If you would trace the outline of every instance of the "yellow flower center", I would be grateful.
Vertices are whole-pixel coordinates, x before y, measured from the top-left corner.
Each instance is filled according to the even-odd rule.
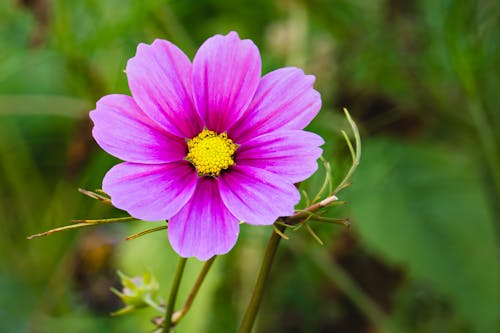
[[[230,139],[228,137],[226,133],[218,134],[216,132],[205,129],[195,137],[193,139],[187,140],[188,152],[186,159],[192,163],[197,170],[199,175],[210,176],[218,176],[222,170],[225,170],[234,165],[233,156],[238,146]]]

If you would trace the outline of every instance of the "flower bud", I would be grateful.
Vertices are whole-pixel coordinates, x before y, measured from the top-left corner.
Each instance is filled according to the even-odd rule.
[[[120,315],[132,312],[133,310],[151,305],[151,303],[155,303],[154,300],[157,296],[159,288],[158,282],[151,272],[147,271],[142,274],[142,276],[133,277],[129,277],[119,271],[118,272],[123,289],[119,291],[113,288],[110,290],[122,300],[125,305],[125,307],[113,313],[113,315]]]

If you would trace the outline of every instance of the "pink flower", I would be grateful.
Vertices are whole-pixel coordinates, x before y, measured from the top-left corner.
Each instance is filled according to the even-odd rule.
[[[315,172],[323,141],[318,135],[303,130],[316,115],[321,107],[321,97],[313,88],[314,78],[293,67],[282,68],[269,73],[261,78],[261,57],[253,41],[239,39],[238,33],[232,32],[225,36],[217,35],[210,38],[199,48],[192,63],[179,48],[166,40],[156,40],[151,45],[139,44],[135,57],[128,61],[126,71],[132,96],[120,95],[107,95],[100,99],[90,116],[94,123],[93,137],[104,150],[126,162],[114,166],[103,179],[103,190],[110,195],[114,205],[143,220],[168,220],[168,236],[173,249],[183,257],[193,256],[205,261],[214,255],[227,253],[235,244],[239,231],[239,220],[254,225],[271,225],[278,217],[292,215],[301,195],[293,184],[304,180]]]

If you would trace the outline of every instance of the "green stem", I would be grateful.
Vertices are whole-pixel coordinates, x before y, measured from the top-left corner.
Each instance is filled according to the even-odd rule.
[[[239,333],[250,333],[252,329],[261,301],[265,287],[271,268],[279,243],[282,237],[273,230],[272,234],[268,242],[257,280],[251,299],[249,303],[239,330]],[[285,225],[275,224],[276,228],[282,233],[286,230]]]
[[[174,310],[175,302],[178,292],[184,269],[187,259],[180,257],[178,263],[173,282],[171,288],[167,305],[162,333],[169,333],[171,328],[172,319],[172,315]]]
[[[215,256],[210,259],[206,261],[190,293],[189,294],[183,307],[181,310],[175,312],[172,317],[172,322],[175,326],[180,321],[189,310],[206,276],[217,256]]]

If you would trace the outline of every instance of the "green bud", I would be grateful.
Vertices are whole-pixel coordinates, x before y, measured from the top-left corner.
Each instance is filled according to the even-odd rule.
[[[153,300],[157,297],[159,289],[159,283],[150,271],[146,271],[141,276],[133,277],[129,277],[119,271],[118,272],[123,289],[119,291],[113,288],[110,290],[119,297],[125,305],[125,307],[113,313],[113,315],[120,315],[129,313],[136,309],[148,306],[158,307],[157,303]]]

